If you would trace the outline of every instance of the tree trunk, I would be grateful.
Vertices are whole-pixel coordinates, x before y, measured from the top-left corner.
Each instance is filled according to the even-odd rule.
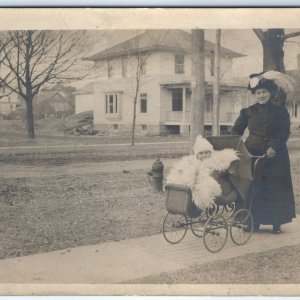
[[[27,94],[26,96],[27,100],[26,98],[27,117],[27,125],[28,137],[31,138],[35,138],[34,121],[33,111],[33,107],[32,102],[33,102],[32,95]]]
[[[204,31],[199,29],[192,29],[192,59],[193,63],[192,74],[192,96],[191,94],[192,102],[192,116],[191,120],[190,149],[191,154],[192,152],[192,148],[194,144],[196,137],[200,134],[204,135],[204,118],[205,96],[206,91],[205,86],[205,50]]]
[[[136,112],[137,98],[137,94],[136,94],[134,99],[133,108],[133,119],[132,126],[131,141],[131,146],[134,146],[135,144],[135,132],[136,116]]]
[[[30,67],[31,51],[30,51],[32,44],[32,31],[28,31],[27,34],[26,48],[25,63],[25,67],[26,87],[26,95],[27,115],[27,123],[28,137],[33,139],[34,137],[35,139],[34,123],[33,108],[33,101],[32,86],[30,72]]]
[[[221,30],[217,28],[216,33],[215,54],[214,61],[215,59],[214,70],[214,76],[213,97],[213,101],[212,130],[212,136],[216,136],[220,135],[220,121],[219,117],[220,113],[220,54],[221,34]]]
[[[133,119],[132,124],[131,141],[131,146],[134,146],[135,142],[135,134],[136,116],[136,109],[139,92],[140,86],[140,70],[141,69],[137,69],[136,78],[136,83],[134,99],[133,106]],[[140,67],[139,62],[138,64],[138,68]]]
[[[284,41],[283,39],[284,35],[284,29],[269,29],[264,33],[264,37],[262,41],[263,51],[263,71],[273,70],[285,73],[284,62],[284,53],[283,49]]]

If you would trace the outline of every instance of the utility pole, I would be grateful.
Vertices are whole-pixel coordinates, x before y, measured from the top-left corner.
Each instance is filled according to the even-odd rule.
[[[193,29],[192,32],[192,83],[191,81],[192,93],[191,97],[192,103],[191,125],[190,138],[190,153],[192,153],[192,148],[194,144],[196,138],[199,134],[204,135],[204,118],[205,96],[205,49],[204,30],[198,29]]]
[[[212,122],[212,136],[216,136],[220,135],[220,67],[221,45],[220,47],[221,41],[221,30],[217,28],[216,32],[216,36],[214,62],[215,60],[214,67],[214,75],[213,96],[213,103]]]

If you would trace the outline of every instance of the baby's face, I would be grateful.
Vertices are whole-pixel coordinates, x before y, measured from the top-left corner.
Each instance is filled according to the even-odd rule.
[[[211,155],[211,151],[207,150],[203,151],[201,151],[197,153],[197,159],[202,161],[203,160],[210,157]]]

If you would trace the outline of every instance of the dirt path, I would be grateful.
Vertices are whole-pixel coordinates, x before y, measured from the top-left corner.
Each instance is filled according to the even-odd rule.
[[[145,170],[145,171],[150,169],[154,161],[153,159],[146,159],[144,160],[118,161],[102,162],[97,162],[93,163],[89,162],[81,163],[74,163],[60,166],[46,165],[41,166],[15,165],[0,163],[1,172],[3,178],[21,178],[28,177],[26,178],[41,177],[48,177],[70,175],[75,175],[94,174],[98,173],[101,174],[106,173],[123,172],[123,170]],[[176,159],[161,159],[166,169],[170,167]]]

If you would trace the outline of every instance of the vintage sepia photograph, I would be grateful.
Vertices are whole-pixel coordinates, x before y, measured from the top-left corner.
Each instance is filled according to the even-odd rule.
[[[14,9],[0,23],[0,160],[1,171],[0,202],[0,287],[2,295],[89,294],[106,295],[299,295],[300,271],[300,219],[299,152],[300,144],[300,24],[275,22],[281,12],[287,20],[291,10],[242,9],[238,10],[181,9],[143,10],[124,9],[129,26],[124,25],[125,16],[114,10],[53,10],[53,21],[50,9],[26,9],[22,15],[20,10]],[[20,12],[20,22],[10,28],[9,20]],[[269,25],[252,20],[255,15],[270,21]],[[300,17],[300,9],[291,13],[291,20]],[[174,21],[180,17],[192,18],[182,23]],[[220,12],[233,22],[226,24]],[[166,21],[154,23],[161,15]]]

